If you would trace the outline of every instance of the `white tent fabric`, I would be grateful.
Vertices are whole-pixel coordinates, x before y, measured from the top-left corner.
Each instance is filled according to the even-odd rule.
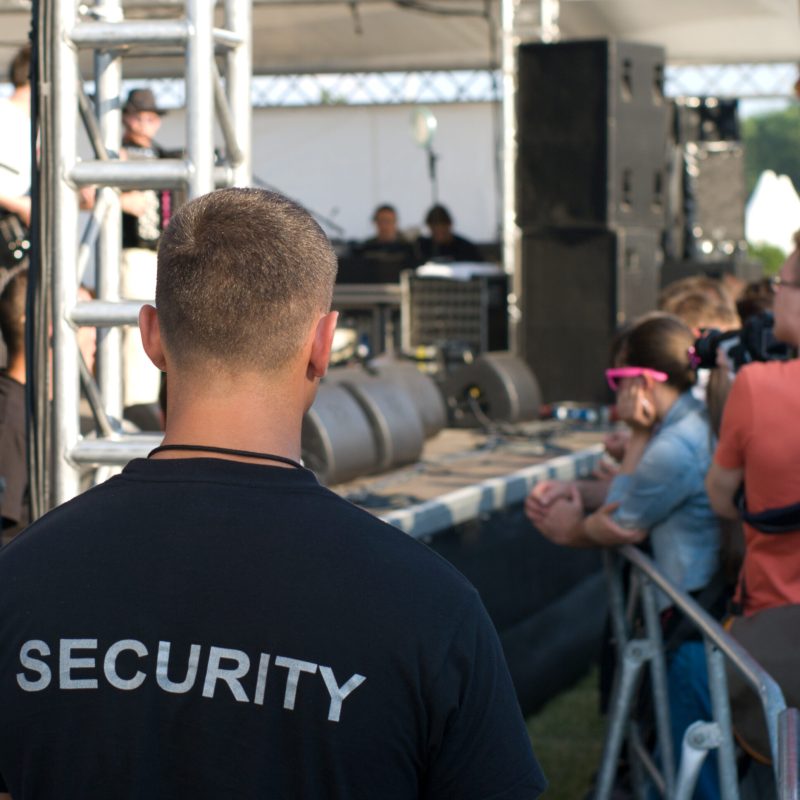
[[[490,46],[492,29],[484,15],[488,10],[497,21],[501,0],[253,0],[254,73],[323,72],[430,69],[487,68],[496,60],[496,49]],[[795,61],[800,59],[800,4],[795,0],[583,0],[561,0],[560,23],[562,38],[611,36],[665,46],[670,63],[726,63]],[[30,24],[30,0],[0,0],[3,35],[0,44],[0,64],[7,63],[15,47],[24,40]],[[129,58],[125,65],[125,77],[153,77],[179,75],[182,63],[161,53],[149,58]],[[128,18],[180,14],[180,5],[173,0],[122,0]],[[539,4],[534,0],[520,0],[520,10],[532,14]],[[442,13],[418,10],[422,6]]]
[[[778,176],[771,170],[766,170],[761,175],[746,207],[745,224],[745,234],[748,241],[753,244],[768,244],[779,248],[788,254],[794,249],[793,235],[800,227],[800,198],[790,178],[785,175]]]

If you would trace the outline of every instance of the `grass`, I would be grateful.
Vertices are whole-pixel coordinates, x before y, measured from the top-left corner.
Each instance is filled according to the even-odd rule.
[[[546,795],[547,800],[581,800],[590,788],[592,777],[599,767],[606,724],[598,711],[597,671],[594,670],[573,688],[554,699],[537,714],[527,719],[528,729],[538,758],[550,785]]]

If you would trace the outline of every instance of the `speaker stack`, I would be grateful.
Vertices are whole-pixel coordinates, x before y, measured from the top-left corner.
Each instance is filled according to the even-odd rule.
[[[667,157],[668,107],[663,94],[664,56],[663,48],[608,40],[583,40],[546,44],[527,44],[519,47],[517,197],[518,221],[522,234],[520,353],[539,378],[545,401],[568,400],[604,402],[608,396],[602,377],[617,328],[656,306],[663,255],[661,242],[666,216],[668,184]]]
[[[695,97],[675,101],[672,110],[671,141],[671,170],[665,247],[666,259],[662,276],[662,284],[702,272],[717,277],[725,273],[734,273],[748,281],[759,277],[760,267],[747,261],[745,237],[745,192],[744,149],[740,139],[737,101]]]

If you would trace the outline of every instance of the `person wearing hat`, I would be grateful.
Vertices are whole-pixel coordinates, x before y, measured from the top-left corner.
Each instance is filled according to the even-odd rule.
[[[169,220],[171,209],[171,195],[169,191],[142,190],[126,192],[121,195],[122,215],[122,258],[120,274],[120,293],[123,298],[151,300],[155,296],[156,251],[161,234]],[[123,132],[122,158],[129,160],[146,160],[164,157],[163,149],[153,140],[159,129],[164,111],[158,108],[153,92],[145,87],[131,90],[122,111]],[[128,406],[154,402],[158,396],[160,377],[144,353],[136,330],[126,328],[123,333],[123,376],[124,406]]]

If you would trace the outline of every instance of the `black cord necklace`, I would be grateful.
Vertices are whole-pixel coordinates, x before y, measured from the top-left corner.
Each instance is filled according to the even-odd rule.
[[[149,458],[158,453],[166,451],[192,451],[207,452],[272,461],[282,463],[297,469],[304,469],[303,465],[297,461],[281,455],[251,451],[234,449],[216,446],[212,446],[188,444],[167,444],[154,448],[148,455]]]

